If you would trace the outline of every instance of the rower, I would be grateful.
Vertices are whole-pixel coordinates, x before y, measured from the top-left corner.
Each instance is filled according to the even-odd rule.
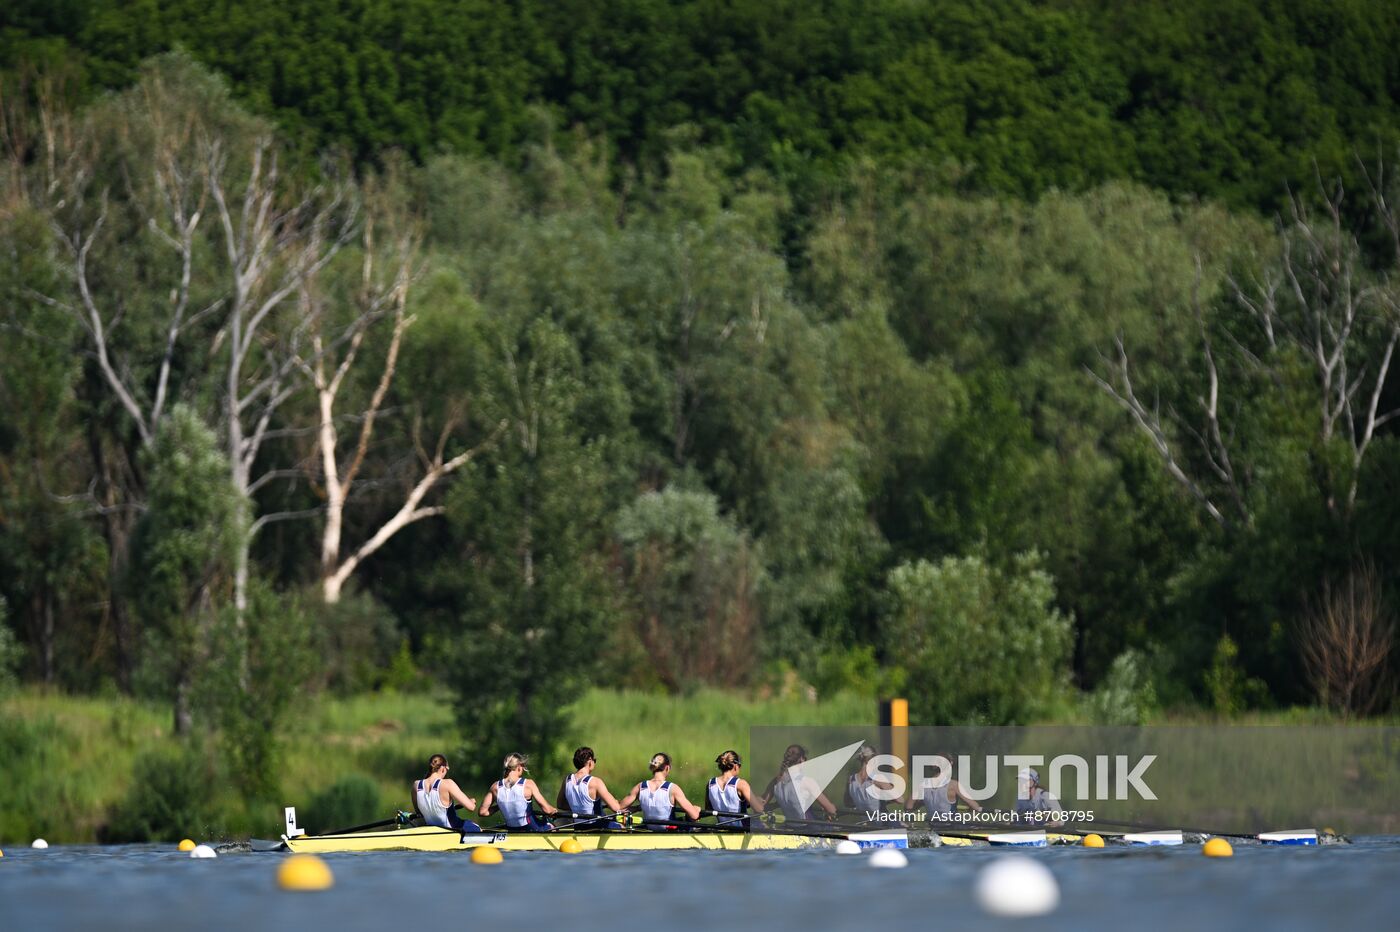
[[[700,810],[689,801],[681,788],[669,780],[672,759],[665,752],[659,752],[652,757],[649,766],[652,775],[649,780],[638,783],[621,802],[621,810],[630,807],[634,801],[639,802],[643,818],[643,827],[652,830],[662,831],[675,828],[672,822],[672,812],[674,807],[680,807],[691,821],[700,819]]]
[[[1051,813],[1058,814],[1063,812],[1063,806],[1055,796],[1040,785],[1038,772],[1031,768],[1024,768],[1018,772],[1018,785],[1015,809],[1018,818],[1040,813]],[[1053,816],[1038,816],[1031,819],[1035,824],[1047,827],[1058,827],[1063,825],[1063,819]]]
[[[780,771],[770,782],[764,793],[764,803],[775,798],[788,820],[801,821],[811,821],[811,805],[815,804],[823,810],[828,820],[834,819],[837,811],[835,806],[826,798],[821,786],[812,778],[801,773],[801,764],[807,760],[807,751],[802,745],[794,744],[788,747],[784,754]],[[810,801],[804,806],[803,797]]]
[[[562,810],[572,812],[577,824],[586,824],[589,828],[617,830],[623,828],[617,821],[601,821],[605,804],[615,812],[623,808],[608,790],[603,780],[595,774],[596,756],[591,748],[585,746],[577,749],[572,756],[576,771],[563,780],[555,804]]]
[[[951,768],[952,757],[941,754],[942,760],[949,762],[948,769],[936,764],[933,777],[924,778],[910,795],[906,808],[913,809],[922,804],[929,815],[930,821],[950,821],[960,801],[973,812],[981,812],[982,808],[978,802],[966,794],[959,781],[954,778]]]
[[[746,813],[751,808],[760,815],[764,810],[763,802],[755,798],[747,781],[738,776],[743,762],[737,751],[731,749],[724,752],[716,758],[715,762],[719,770],[719,776],[711,778],[707,787],[707,805],[717,813]],[[749,818],[725,819],[722,815],[717,822],[721,825],[731,825],[749,828]]]
[[[548,803],[533,780],[528,778],[528,759],[523,754],[513,753],[506,756],[502,767],[503,777],[486,792],[479,813],[482,817],[489,816],[493,802],[500,812],[507,828],[516,831],[546,832],[555,830],[552,824],[539,820],[530,805],[531,801],[537,802],[548,815],[555,815],[558,810]]]
[[[876,794],[876,790],[889,791],[893,785],[887,781],[876,778],[873,764],[876,753],[875,749],[869,745],[863,745],[856,755],[860,767],[848,778],[845,797],[846,806],[858,812],[865,813],[867,819],[875,819],[883,809],[884,800]]]
[[[413,783],[413,807],[425,825],[451,829],[463,832],[480,832],[478,823],[462,819],[455,807],[461,805],[471,812],[476,806],[475,801],[464,794],[454,780],[448,778],[449,763],[443,754],[433,754],[430,758],[428,776]]]

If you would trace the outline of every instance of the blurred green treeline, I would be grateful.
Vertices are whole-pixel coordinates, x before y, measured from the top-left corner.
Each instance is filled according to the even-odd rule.
[[[0,677],[169,700],[179,732],[219,734],[245,793],[271,794],[278,769],[277,725],[309,692],[454,687],[461,740],[480,763],[513,749],[558,756],[573,739],[567,709],[589,684],[683,694],[707,685],[785,696],[906,691],[919,721],[1140,720],[1161,708],[1202,705],[1221,714],[1315,702],[1355,715],[1388,709],[1400,448],[1395,442],[1396,230],[1388,159],[1399,136],[1400,24],[1395,3],[1164,4],[1133,10],[1096,2],[700,4],[70,2],[10,4],[0,22],[5,153],[0,224]]]

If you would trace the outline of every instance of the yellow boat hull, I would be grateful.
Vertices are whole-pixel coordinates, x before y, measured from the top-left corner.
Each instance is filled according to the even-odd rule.
[[[631,851],[699,850],[779,850],[829,846],[840,839],[776,833],[716,832],[620,832],[574,833],[563,831],[548,833],[521,833],[489,832],[461,834],[453,830],[433,827],[416,827],[380,832],[359,832],[351,834],[283,837],[286,847],[296,853],[353,852],[401,850],[428,852],[467,850],[482,844],[513,851],[556,851],[566,839],[574,839],[586,850]]]

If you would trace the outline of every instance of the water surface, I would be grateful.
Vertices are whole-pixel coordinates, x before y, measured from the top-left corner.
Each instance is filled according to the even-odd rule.
[[[196,860],[163,846],[55,847],[43,852],[7,847],[0,862],[0,930],[171,930],[388,929],[416,932],[478,928],[496,931],[652,929],[662,932],[726,932],[730,929],[919,929],[1005,926],[983,914],[971,894],[977,870],[1006,852],[990,849],[913,849],[904,870],[873,870],[862,856],[841,857],[829,851],[508,853],[500,866],[473,865],[465,852],[426,854],[392,852],[327,855],[337,881],[332,891],[311,894],[282,892],[274,881],[281,854],[229,852],[214,860]],[[1028,853],[1049,866],[1061,885],[1062,903],[1054,915],[1015,926],[1083,931],[1086,927],[1312,929],[1361,926],[1395,928],[1400,905],[1400,838],[1371,838],[1350,845],[1309,848],[1238,846],[1232,859],[1209,859],[1193,844],[1176,849],[1052,848]]]

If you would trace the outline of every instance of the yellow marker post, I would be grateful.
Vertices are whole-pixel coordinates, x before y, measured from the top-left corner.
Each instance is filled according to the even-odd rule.
[[[180,841],[178,845],[178,850],[182,852],[189,852],[194,850],[197,844],[192,840],[187,838]]]
[[[896,698],[889,701],[889,714],[891,733],[891,753],[900,760],[901,764],[897,771],[904,780],[908,788],[909,774],[908,763],[909,759],[908,712],[908,703],[906,699]]]

